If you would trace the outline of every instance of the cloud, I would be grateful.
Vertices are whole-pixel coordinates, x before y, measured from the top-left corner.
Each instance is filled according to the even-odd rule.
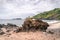
[[[0,18],[11,18],[20,17],[24,18],[30,15],[30,16],[34,14],[38,14],[37,13],[46,11],[51,10],[57,7],[58,7],[60,7],[60,6],[59,6],[60,2],[59,0],[57,1],[58,0],[51,1],[53,0],[0,0]]]

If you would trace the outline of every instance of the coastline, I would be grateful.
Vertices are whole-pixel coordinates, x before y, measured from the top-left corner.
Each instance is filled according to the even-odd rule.
[[[37,31],[35,32],[25,32],[13,33],[9,36],[7,35],[0,36],[0,40],[59,40],[60,38],[60,36],[53,34],[46,33],[44,32]],[[57,39],[57,37],[58,37],[58,38]]]
[[[29,31],[29,32],[18,32],[18,33],[14,32],[13,31],[19,28],[15,28],[16,25],[13,27],[14,30],[13,31],[7,32],[5,31],[6,29],[3,28],[4,31],[7,33],[3,35],[0,35],[0,40],[59,40],[60,39],[60,36],[59,35],[60,35],[60,30],[58,30],[56,31],[55,29],[57,28],[57,29],[60,28],[60,22],[58,22],[56,21],[56,22],[53,22],[49,24],[49,27],[47,28],[48,31],[45,32],[42,32],[42,31],[35,31],[35,32]],[[49,31],[51,31],[49,34]],[[59,31],[58,33],[57,31]],[[10,26],[8,25],[10,27]],[[59,37],[57,38],[57,37]],[[52,31],[53,30],[53,31]],[[56,32],[55,31],[56,31]],[[52,34],[53,33],[53,34]]]

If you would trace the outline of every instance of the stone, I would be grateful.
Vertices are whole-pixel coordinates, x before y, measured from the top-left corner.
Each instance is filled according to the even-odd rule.
[[[46,22],[41,21],[43,20],[35,19],[26,19],[23,24],[23,26],[22,24],[23,30],[28,31],[32,29],[33,30],[43,30],[41,31],[45,30],[44,31],[48,28],[46,27],[49,27],[49,24]]]

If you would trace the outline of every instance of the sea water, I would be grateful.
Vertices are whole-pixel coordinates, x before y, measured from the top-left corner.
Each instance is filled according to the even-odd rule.
[[[6,26],[8,22],[9,23],[14,24],[18,26],[22,26],[22,25],[24,21],[25,20],[0,20],[0,24],[5,24]]]
[[[0,20],[0,24],[5,24],[6,26],[7,23],[16,24],[18,26],[22,26],[22,25],[24,21],[25,20]],[[45,22],[49,23],[49,24],[57,22],[59,22],[59,20],[42,20]]]

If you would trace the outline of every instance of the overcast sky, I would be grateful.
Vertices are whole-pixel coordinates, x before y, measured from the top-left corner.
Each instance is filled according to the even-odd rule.
[[[3,19],[18,18],[16,17],[19,17],[24,18],[28,16],[33,16],[34,14],[38,14],[40,12],[48,11],[53,9],[57,7],[57,8],[60,7],[60,0],[0,0],[0,18]]]

